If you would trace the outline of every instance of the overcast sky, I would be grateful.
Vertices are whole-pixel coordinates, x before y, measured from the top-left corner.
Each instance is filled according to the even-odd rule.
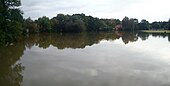
[[[145,19],[151,22],[154,21],[168,21],[168,20],[170,17],[170,0],[21,0],[22,4],[22,6],[21,8],[24,12],[24,18],[30,17],[33,19],[44,16],[53,17],[60,13],[67,14],[72,14],[83,13],[87,15],[90,15],[94,17],[103,18],[114,18],[122,20],[123,18],[123,17],[127,16],[130,18],[136,18],[140,20],[143,19]]]

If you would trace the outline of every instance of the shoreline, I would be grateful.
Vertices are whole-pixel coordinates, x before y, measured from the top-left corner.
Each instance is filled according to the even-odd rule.
[[[170,33],[170,30],[140,30],[140,32],[151,33]]]

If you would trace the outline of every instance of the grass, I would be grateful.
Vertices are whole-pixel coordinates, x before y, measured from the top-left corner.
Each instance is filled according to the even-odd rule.
[[[170,30],[140,30],[141,32],[152,33],[170,33]]]

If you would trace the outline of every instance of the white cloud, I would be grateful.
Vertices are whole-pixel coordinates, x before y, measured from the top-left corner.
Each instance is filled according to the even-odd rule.
[[[22,9],[24,12],[24,17],[31,17],[34,19],[43,16],[55,17],[58,13],[71,14],[80,13],[84,13],[88,15],[91,15],[95,17],[104,18],[117,18],[121,20],[124,16],[132,17],[134,18],[138,18],[139,20],[144,19],[146,19],[150,21],[167,21],[170,17],[170,13],[169,8],[170,10],[170,4],[169,6],[170,1],[168,0],[40,0],[42,1],[36,0],[22,0]]]

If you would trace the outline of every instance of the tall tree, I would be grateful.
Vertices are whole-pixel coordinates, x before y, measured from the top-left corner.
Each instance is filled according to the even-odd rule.
[[[170,20],[169,18],[168,25],[169,31],[170,29]]]
[[[40,32],[47,32],[51,31],[51,26],[50,19],[48,17],[44,16],[42,18],[38,18],[37,22],[38,22],[39,27],[40,25],[40,30],[39,28]]]
[[[21,7],[21,1],[19,0],[0,0],[0,41],[3,42],[7,42],[12,40],[18,37],[22,32],[22,23],[23,19],[22,14],[23,14],[19,8],[20,5]]]
[[[152,25],[152,29],[160,29],[161,27],[160,23],[158,22],[153,22]]]
[[[138,19],[134,19],[132,17],[129,21],[130,30],[134,30],[138,29]]]
[[[24,32],[27,33],[34,33],[39,32],[39,27],[38,23],[34,21],[29,17],[30,18],[25,19],[24,22],[23,27],[24,25]]]
[[[149,28],[149,22],[146,20],[145,19],[141,20],[141,21],[138,26],[139,26],[139,29],[142,30],[148,30]]]
[[[130,22],[129,18],[125,16],[122,21],[123,30],[130,30],[131,29],[130,26]]]

